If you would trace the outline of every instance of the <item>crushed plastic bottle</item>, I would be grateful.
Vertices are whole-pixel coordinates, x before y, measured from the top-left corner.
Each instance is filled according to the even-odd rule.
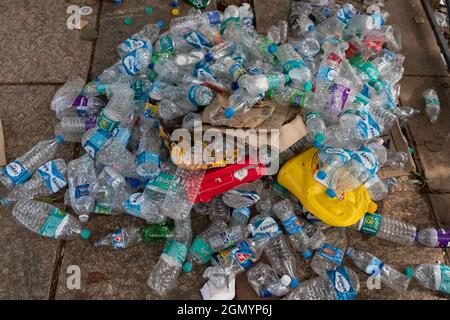
[[[248,281],[257,294],[261,297],[265,298],[269,297],[276,296],[280,297],[286,295],[290,290],[289,285],[291,282],[291,278],[287,275],[285,275],[280,278],[272,268],[266,264],[259,261],[257,264],[247,271],[247,277]]]
[[[443,228],[438,229],[434,228],[425,228],[418,231],[415,238],[419,242],[424,245],[428,247],[438,247],[445,248],[450,247],[450,230],[442,229]]]
[[[329,230],[326,234],[326,242],[321,248],[317,249],[311,261],[310,266],[314,272],[323,277],[327,277],[327,272],[338,267],[342,264],[347,246],[347,238],[344,229],[336,228]]]
[[[405,271],[406,275],[410,278],[414,278],[424,287],[429,290],[438,291],[443,293],[450,294],[450,267],[443,264],[421,264],[415,267],[408,267]]]
[[[425,100],[425,111],[428,116],[431,123],[433,123],[437,122],[440,114],[440,103],[439,98],[435,90],[433,89],[429,89],[425,91],[424,90],[423,96]]]

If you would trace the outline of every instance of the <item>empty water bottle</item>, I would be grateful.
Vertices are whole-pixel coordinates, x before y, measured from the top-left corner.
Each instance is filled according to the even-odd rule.
[[[95,127],[97,119],[94,115],[89,117],[65,117],[61,119],[60,127],[62,132],[67,133],[83,133],[83,134],[87,131]]]
[[[386,264],[378,258],[371,254],[370,253],[354,249],[353,247],[349,247],[347,251],[347,255],[351,258],[354,264],[361,270],[372,276],[379,276],[381,283],[398,292],[405,292],[408,288],[410,280],[409,278],[399,271]]]
[[[243,207],[241,208],[234,208],[232,212],[231,219],[231,226],[235,226],[242,225],[244,226],[247,225],[249,218],[251,213],[249,208],[247,207]]]
[[[228,107],[225,109],[224,114],[225,118],[229,119],[234,117],[237,114],[243,114],[247,112],[258,102],[263,98],[262,95],[258,95],[254,96],[249,93],[244,89],[237,89],[229,98],[228,103]]]
[[[96,156],[96,163],[98,167],[100,163],[100,165],[105,166],[109,166],[120,174],[125,177],[136,177],[136,160],[134,155],[129,151],[126,148],[121,142],[120,140],[114,137],[111,137],[105,142],[103,146],[98,152]]]
[[[326,241],[324,245],[316,251],[311,261],[310,266],[317,274],[325,278],[327,277],[327,271],[334,269],[342,264],[345,252],[347,248],[347,238],[344,229],[336,228],[329,230],[326,234]]]
[[[112,168],[110,167],[105,167],[99,175],[94,183],[90,187],[90,191],[94,196],[96,200],[95,205],[93,209],[95,213],[109,215],[111,214],[118,194],[123,193],[126,183],[125,178]]]
[[[290,291],[289,285],[291,282],[291,278],[287,275],[283,275],[280,279],[272,268],[264,263],[260,262],[247,271],[247,276],[248,282],[259,296],[265,298],[275,296],[282,297]]]
[[[144,28],[124,41],[117,47],[117,51],[119,55],[123,58],[124,57],[135,50],[140,48],[144,48],[151,49],[154,42],[158,39],[159,35],[160,27],[156,24],[147,24]]]
[[[133,193],[129,192],[126,190],[121,189],[121,192],[117,193],[115,198],[113,207],[114,211],[123,212],[130,215],[143,219],[150,224],[160,223],[165,220],[165,217],[160,214],[158,210],[155,210],[153,204],[146,194],[141,193],[137,192]]]
[[[32,200],[27,200],[23,201],[19,201],[14,207],[11,214],[24,226],[30,230],[42,236],[57,239],[69,240],[81,237],[84,239],[88,239],[90,235],[90,231],[82,227],[79,221],[69,214],[64,212],[52,205]]]
[[[446,248],[450,247],[450,230],[442,229],[443,228],[438,229],[429,227],[431,228],[426,228],[419,231],[416,236],[416,240],[422,244],[428,247],[437,247]]]
[[[222,199],[227,206],[233,208],[240,208],[249,207],[256,203],[261,199],[260,194],[263,185],[261,180],[256,180],[250,183],[240,185],[222,194]]]
[[[429,89],[425,91],[424,90],[423,96],[425,100],[425,111],[431,123],[433,123],[437,122],[440,114],[440,101],[436,91],[433,89]]]
[[[142,133],[136,158],[136,172],[139,176],[143,178],[150,179],[158,175],[160,171],[160,142],[159,127],[151,128],[145,132],[141,129]]]
[[[291,279],[290,287],[295,288],[298,286],[299,282],[296,275],[296,260],[289,246],[285,236],[282,235],[269,241],[269,242],[265,248],[264,252],[270,263],[272,267],[277,273],[279,276],[288,275]]]
[[[132,101],[134,97],[134,91],[130,88],[126,86],[119,85],[115,90],[113,95],[110,100],[106,106],[103,110],[97,121],[98,128],[102,129],[109,132],[113,132],[117,128],[121,122],[126,122],[130,119],[132,111]]]
[[[450,267],[446,265],[442,264],[420,264],[415,267],[408,267],[405,271],[406,275],[410,278],[414,278],[424,287],[429,290],[438,291],[443,293],[450,294]]]

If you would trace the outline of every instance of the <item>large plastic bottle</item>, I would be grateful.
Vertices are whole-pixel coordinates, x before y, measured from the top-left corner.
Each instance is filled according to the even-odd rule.
[[[347,251],[347,255],[351,258],[354,264],[361,270],[365,272],[370,275],[379,276],[381,283],[398,292],[405,292],[408,288],[410,280],[409,278],[399,271],[386,264],[378,258],[371,254],[370,253],[358,250],[350,246]]]
[[[416,226],[402,222],[390,217],[384,216],[377,214],[366,213],[362,219],[356,224],[352,226],[356,230],[390,241],[405,245],[411,245],[414,243],[416,235]]]
[[[214,94],[211,89],[205,86],[201,85],[194,84],[190,85],[179,86],[175,87],[171,86],[163,89],[161,93],[163,99],[171,100],[172,101],[179,100],[183,100],[192,104],[193,106],[189,108],[194,110],[200,107],[208,106],[214,99]]]
[[[134,155],[129,151],[125,147],[120,140],[115,138],[116,137],[111,137],[105,142],[103,146],[98,152],[96,156],[96,165],[100,164],[104,166],[109,166],[119,173],[125,177],[136,177],[136,160]]]
[[[408,267],[405,271],[406,275],[411,278],[415,278],[422,286],[430,290],[437,291],[448,294],[450,294],[450,267],[446,265],[442,264],[420,264],[415,267]]]
[[[133,51],[140,48],[144,48],[151,49],[153,43],[157,40],[159,36],[160,28],[157,24],[147,24],[141,30],[125,40],[117,47],[117,51],[120,57],[124,57]]]
[[[256,103],[260,101],[263,97],[262,95],[258,95],[254,96],[249,93],[244,89],[240,88],[233,93],[229,98],[228,102],[228,106],[225,110],[224,115],[227,119],[233,118],[237,114],[243,114],[249,111]]]
[[[312,89],[312,74],[300,55],[294,48],[291,44],[287,43],[281,45],[277,51],[276,55],[282,67],[284,72],[289,75],[289,77],[292,82],[294,87],[304,90],[308,91]]]
[[[125,213],[145,220],[147,223],[152,224],[160,223],[165,220],[165,217],[160,214],[158,210],[155,211],[153,205],[148,198],[147,195],[139,192],[132,193],[127,190],[121,189],[125,192],[116,193],[116,198],[113,207],[114,211],[124,212]]]
[[[90,191],[95,196],[96,202],[94,208],[94,212],[100,214],[111,215],[114,204],[119,193],[123,193],[126,183],[125,178],[119,173],[112,168],[107,166],[102,171],[98,176],[96,181],[91,185]]]
[[[305,233],[303,229],[303,225],[301,221],[296,217],[292,203],[289,199],[285,199],[275,204],[272,209],[275,214],[281,221],[286,232],[288,233],[290,242],[295,249],[301,252],[304,258],[307,259],[313,255],[309,249],[309,239]]]
[[[112,133],[119,125],[122,122],[127,122],[131,117],[132,111],[132,101],[134,97],[134,91],[130,88],[126,86],[118,86],[115,90],[113,95],[101,114],[97,121],[97,126],[99,128]]]
[[[275,296],[283,296],[290,291],[289,284],[291,283],[291,279],[287,274],[279,278],[276,272],[268,265],[259,261],[257,264],[247,271],[247,278],[249,283],[258,295],[263,298]]]
[[[239,86],[247,90],[250,94],[254,95],[263,94],[270,90],[278,91],[283,89],[285,85],[289,80],[289,76],[279,72],[274,71],[266,74],[252,75],[244,75],[240,77],[238,82]]]
[[[16,187],[9,193],[7,197],[1,200],[1,204],[6,207],[10,203],[15,202],[19,200],[34,199],[38,197],[42,197],[51,195],[63,189],[67,184],[67,163],[62,159],[56,159],[48,162],[38,168],[31,178],[24,183]]]
[[[264,252],[270,263],[272,267],[277,273],[279,276],[288,275],[291,279],[290,287],[294,288],[298,286],[299,282],[296,275],[296,260],[289,246],[285,235],[282,235],[269,241],[269,242],[265,248]]]
[[[326,275],[326,277],[319,277],[302,282],[299,286],[288,294],[285,298],[287,300],[352,300],[356,299],[360,286],[359,280],[357,274],[351,269],[347,267],[341,267],[330,271]]]
[[[314,272],[323,277],[327,277],[327,271],[331,270],[341,265],[347,248],[347,238],[345,233],[345,229],[337,228],[329,230],[326,234],[326,241],[324,245],[316,251],[311,261],[310,266]]]
[[[428,247],[437,247],[446,248],[450,247],[450,230],[441,228],[439,229],[433,228],[429,227],[431,228],[426,228],[419,231],[416,236],[416,240],[422,244]]]
[[[57,135],[55,139],[42,141],[37,144],[24,154],[3,168],[0,174],[0,182],[6,190],[10,190],[16,186],[21,184],[28,180],[31,176],[40,166],[54,158],[59,145],[65,142],[61,136]]]
[[[57,239],[70,240],[81,236],[84,239],[88,239],[90,235],[89,230],[82,227],[79,221],[69,214],[64,212],[52,205],[45,203],[32,200],[27,200],[23,201],[19,201],[14,207],[11,214],[24,226],[30,230],[42,236]]]
[[[159,127],[151,128],[145,132],[141,126],[141,137],[137,154],[136,159],[136,172],[139,176],[143,178],[150,179],[158,175],[160,171],[160,140]]]
[[[167,241],[162,254],[157,263],[152,270],[147,281],[147,285],[157,294],[162,296],[167,294],[175,288],[183,264],[185,260],[192,237],[191,222],[190,218],[187,219],[175,220],[175,226],[173,238],[172,238]]]

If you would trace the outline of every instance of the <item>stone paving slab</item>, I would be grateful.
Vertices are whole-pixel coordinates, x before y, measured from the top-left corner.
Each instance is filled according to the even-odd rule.
[[[449,133],[450,120],[449,97],[450,78],[422,77],[405,77],[401,82],[402,86],[401,95],[401,101],[403,105],[417,108],[421,110],[421,114],[408,122],[411,134],[414,141],[417,154],[420,160],[420,164],[424,170],[430,191],[445,192],[450,192],[450,168],[448,164],[450,163],[450,145],[447,140]],[[434,88],[438,93],[441,103],[441,115],[439,121],[434,124],[430,123],[425,113],[425,104],[423,96],[423,91],[429,88]]]
[[[269,27],[273,25],[277,25],[279,20],[287,20],[289,16],[290,10],[290,0],[255,0],[253,2],[255,18],[256,26],[258,33],[266,33]]]
[[[450,227],[450,194],[429,194],[430,201],[440,226],[441,227],[449,229]]]
[[[80,40],[79,31],[67,29],[66,21],[70,15],[66,13],[68,6],[72,4],[81,6],[90,5],[95,12],[85,18],[91,25],[95,25],[98,6],[98,0],[78,0],[69,2],[57,0],[2,0],[0,4],[0,21],[2,21],[0,28],[2,43],[0,47],[0,83],[22,83],[65,82],[75,76],[87,77],[93,44],[89,41]]]
[[[41,237],[31,232],[17,222],[11,215],[11,209],[0,209],[0,224],[2,228],[0,254],[2,258],[0,262],[0,299],[48,299],[57,249],[57,241]],[[11,161],[25,152],[38,142],[45,139],[50,139],[54,134],[54,128],[56,120],[49,106],[50,101],[58,87],[50,86],[0,86],[0,115],[3,125],[7,160]],[[72,157],[73,145],[69,144],[61,147],[57,155],[69,161]]]
[[[166,25],[161,32],[166,31],[169,25],[171,17],[172,19],[170,1],[166,0],[155,0],[151,1],[141,0],[135,0],[131,1],[123,1],[123,4],[116,7],[112,1],[104,1],[100,20],[99,35],[97,42],[93,65],[93,76],[99,75],[103,70],[112,65],[118,60],[118,55],[115,48],[126,38],[142,29],[147,24],[153,24],[162,19]],[[192,7],[183,1],[179,1],[180,16],[187,15],[188,11]],[[123,20],[128,17],[132,19],[132,25],[128,26],[123,24]],[[153,14],[145,14],[145,8],[149,6],[153,8]],[[207,10],[212,10],[216,8],[215,1],[212,0]]]

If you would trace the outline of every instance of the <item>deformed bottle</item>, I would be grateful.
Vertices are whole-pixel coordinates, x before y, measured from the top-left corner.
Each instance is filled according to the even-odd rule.
[[[344,229],[339,228],[335,228],[330,230],[326,233],[326,241],[324,245],[316,251],[311,262],[310,267],[319,275],[323,277],[327,277],[327,271],[334,269],[342,264],[346,249],[347,249],[347,238]]]
[[[441,229],[431,228],[426,228],[421,230],[417,232],[416,236],[416,240],[422,244],[428,247],[437,247],[446,248],[450,247],[450,230],[439,228]]]
[[[275,296],[283,296],[290,291],[289,285],[292,281],[288,275],[285,275],[279,278],[276,272],[268,265],[262,262],[258,262],[257,264],[247,271],[247,277],[248,281],[257,294],[261,297],[265,298]]]
[[[160,171],[160,142],[159,127],[151,128],[145,132],[141,129],[141,133],[142,135],[140,140],[139,147],[136,158],[136,172],[140,177],[149,179],[154,177],[158,175]]]
[[[405,271],[406,275],[410,278],[414,278],[424,287],[430,290],[434,291],[438,291],[443,293],[450,294],[450,267],[446,265],[442,264],[420,264],[415,267],[408,267]]]
[[[440,114],[440,103],[439,98],[435,90],[433,89],[429,89],[425,91],[424,91],[423,95],[424,97],[426,106],[425,107],[425,111],[428,116],[431,123],[435,123],[438,119]]]

